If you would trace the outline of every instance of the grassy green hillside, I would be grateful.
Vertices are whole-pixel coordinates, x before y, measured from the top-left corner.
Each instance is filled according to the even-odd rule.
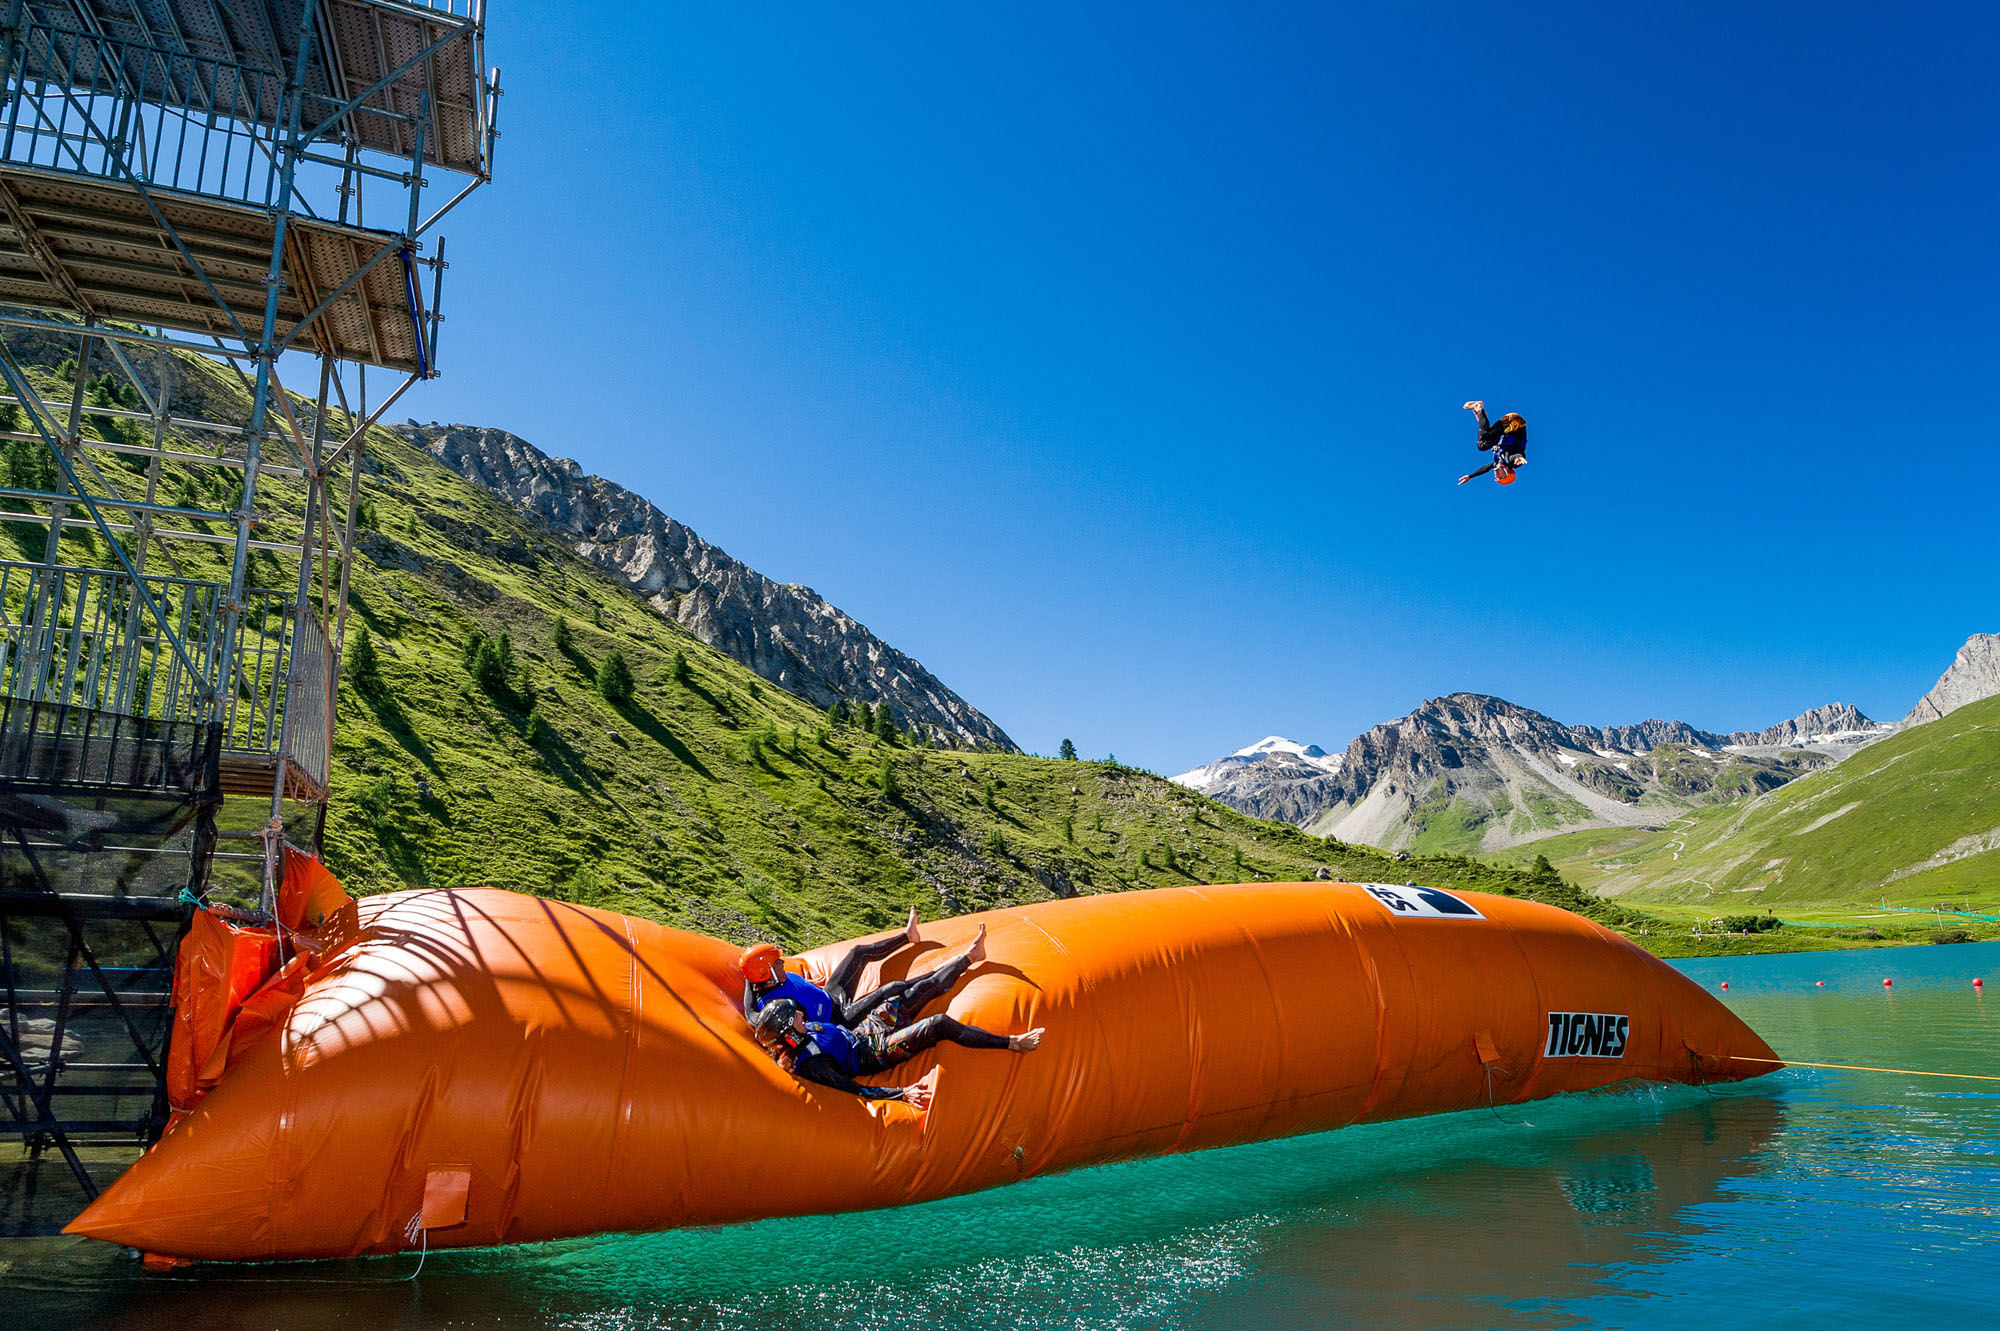
[[[1567,834],[1535,843],[1567,877],[1593,890],[1675,914],[1699,911],[1710,915],[1777,910],[1789,917],[1870,918],[1892,931],[1911,913],[1947,903],[1971,914],[2000,915],[2000,699],[1992,697],[1868,747],[1833,767],[1808,776],[1742,806],[1703,809],[1657,830],[1602,830]],[[1926,913],[1921,922],[1967,928],[1976,937],[1992,931],[1984,922]]]

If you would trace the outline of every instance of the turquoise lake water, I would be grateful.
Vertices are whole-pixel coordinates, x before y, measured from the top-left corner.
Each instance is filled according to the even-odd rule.
[[[1027,1327],[1031,1328],[1576,1327],[1995,1325],[2000,1289],[2000,1083],[1791,1068],[1730,1088],[1624,1090],[1106,1168],[905,1210],[431,1257],[413,1282],[414,1258],[150,1276],[109,1246],[55,1238],[0,1243],[0,1322],[10,1329],[236,1327],[583,1328]],[[2000,1075],[2000,995],[1981,997],[1972,976],[2000,991],[2000,943],[1687,962],[1682,968],[1733,1006],[1783,1054],[1800,1059]]]

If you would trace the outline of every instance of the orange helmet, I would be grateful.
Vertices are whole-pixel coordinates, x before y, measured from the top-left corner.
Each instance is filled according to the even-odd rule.
[[[753,945],[740,955],[738,964],[745,978],[754,983],[767,983],[782,963],[782,954],[774,944],[765,942]]]
[[[1495,469],[1495,479],[1498,484],[1507,485],[1514,483],[1517,474],[1513,468],[1500,467]]]

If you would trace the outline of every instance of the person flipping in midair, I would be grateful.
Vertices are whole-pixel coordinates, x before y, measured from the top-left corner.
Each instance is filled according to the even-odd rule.
[[[1457,484],[1462,485],[1477,477],[1497,470],[1503,483],[1511,481],[1513,471],[1525,464],[1526,426],[1524,418],[1517,413],[1509,413],[1496,422],[1489,423],[1483,401],[1474,400],[1464,403],[1464,408],[1474,412],[1477,425],[1477,447],[1482,451],[1490,451],[1494,458],[1487,465],[1458,478]]]

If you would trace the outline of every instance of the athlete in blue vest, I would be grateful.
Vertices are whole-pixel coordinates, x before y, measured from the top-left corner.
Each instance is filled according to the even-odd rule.
[[[1475,400],[1464,403],[1464,408],[1474,412],[1478,431],[1477,448],[1493,453],[1493,460],[1483,467],[1458,479],[1459,486],[1489,472],[1498,472],[1496,479],[1504,484],[1512,482],[1514,471],[1525,464],[1526,427],[1524,418],[1517,413],[1509,413],[1496,422],[1489,423],[1482,401]]]
[[[886,996],[879,989],[857,998],[853,990],[867,964],[886,958],[904,946],[919,943],[916,908],[912,908],[904,931],[852,947],[832,970],[824,988],[802,975],[788,973],[781,952],[773,943],[759,943],[746,950],[738,960],[745,981],[742,1004],[744,1017],[754,1028],[759,1009],[780,996],[800,1004],[810,1021],[831,1022],[850,1027],[859,1023]]]
[[[1028,1052],[1038,1047],[1044,1033],[1042,1027],[1009,1037],[964,1024],[943,1013],[891,1030],[886,1023],[869,1020],[857,1032],[827,1023],[809,1022],[802,1007],[788,999],[776,999],[766,1005],[756,1021],[759,1038],[781,1050],[781,1061],[798,1077],[870,1100],[901,1100],[920,1110],[927,1108],[931,1098],[928,1086],[888,1087],[863,1085],[855,1078],[879,1073],[945,1041],[970,1047]]]

